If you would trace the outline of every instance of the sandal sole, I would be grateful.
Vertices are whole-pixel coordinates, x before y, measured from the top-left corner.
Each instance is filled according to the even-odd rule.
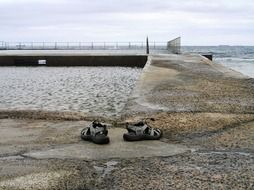
[[[163,133],[161,132],[160,136],[156,136],[142,135],[134,135],[130,133],[126,133],[123,135],[123,139],[126,141],[134,141],[149,140],[158,140],[162,137]]]
[[[81,135],[81,139],[83,139],[83,140],[92,142],[96,144],[108,144],[110,142],[109,137],[105,136],[106,137],[98,137],[83,135]]]

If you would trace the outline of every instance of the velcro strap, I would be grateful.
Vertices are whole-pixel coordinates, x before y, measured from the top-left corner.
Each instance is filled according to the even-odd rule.
[[[91,129],[91,134],[94,135],[99,134],[103,134],[105,129],[103,128],[105,127],[91,127],[90,131]]]
[[[150,128],[150,135],[153,136],[159,136],[161,133],[160,129],[158,129]]]

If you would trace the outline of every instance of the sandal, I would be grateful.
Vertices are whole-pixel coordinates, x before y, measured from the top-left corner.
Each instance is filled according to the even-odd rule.
[[[162,137],[162,133],[163,134],[161,130],[157,128],[153,128],[146,124],[148,123],[144,122],[140,122],[133,125],[127,124],[126,130],[127,128],[128,132],[123,135],[123,139],[126,141],[132,141],[149,140],[158,140]]]
[[[106,125],[102,125],[102,124],[96,121],[95,121],[88,127],[84,128],[81,132],[81,138],[86,141],[91,141],[97,144],[108,144],[109,142],[110,141],[108,135],[107,137],[108,132],[107,127]]]

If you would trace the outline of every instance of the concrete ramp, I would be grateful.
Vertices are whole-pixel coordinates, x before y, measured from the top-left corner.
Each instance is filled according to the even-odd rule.
[[[36,151],[24,154],[26,156],[39,159],[57,158],[62,159],[71,159],[73,158],[78,159],[97,160],[113,158],[131,158],[138,157],[171,156],[177,154],[183,153],[189,150],[187,147],[181,145],[165,143],[161,141],[147,141],[129,142],[125,142],[121,136],[127,131],[124,129],[114,128],[109,130],[109,134],[111,142],[107,145],[97,145],[89,142],[83,141],[77,144],[67,145],[63,145],[56,147],[52,149],[41,151]]]

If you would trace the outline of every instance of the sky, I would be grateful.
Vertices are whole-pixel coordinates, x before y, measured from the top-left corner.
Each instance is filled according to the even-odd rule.
[[[56,41],[85,42],[97,41],[98,42],[112,42],[119,41],[123,42],[136,41],[144,41],[147,35],[150,41],[166,42],[181,35],[183,45],[254,45],[254,0],[0,0],[0,41],[15,42],[19,41],[26,42]]]

